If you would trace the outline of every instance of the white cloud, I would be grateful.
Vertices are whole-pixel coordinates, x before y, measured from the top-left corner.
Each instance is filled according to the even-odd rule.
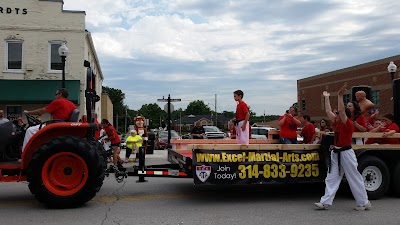
[[[262,0],[254,0],[251,5],[247,0],[228,1],[202,0],[66,0],[64,9],[86,10],[87,28],[91,31],[105,77],[105,83],[126,92],[131,91],[125,82],[130,79],[140,83],[142,87],[133,99],[127,97],[126,102],[136,109],[141,105],[155,102],[155,96],[161,97],[170,93],[189,100],[200,100],[212,98],[214,94],[219,94],[221,110],[234,110],[232,96],[232,92],[237,89],[243,89],[247,95],[247,99],[252,109],[260,115],[267,106],[271,114],[281,114],[290,105],[297,100],[296,80],[305,77],[362,63],[397,54],[400,46],[395,38],[400,32],[396,27],[400,20],[400,14],[396,12],[400,5],[397,1],[350,0],[308,1],[278,1],[267,4]],[[181,103],[184,109],[187,101]]]

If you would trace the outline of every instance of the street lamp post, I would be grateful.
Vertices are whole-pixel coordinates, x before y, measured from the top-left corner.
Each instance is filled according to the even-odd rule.
[[[391,61],[387,68],[389,73],[391,74],[391,80],[394,80],[394,75],[397,69],[397,66],[393,63],[395,62]]]
[[[62,88],[65,88],[65,66],[66,58],[69,52],[69,51],[65,43],[61,43],[63,44],[59,47],[58,52],[61,58],[62,62]]]

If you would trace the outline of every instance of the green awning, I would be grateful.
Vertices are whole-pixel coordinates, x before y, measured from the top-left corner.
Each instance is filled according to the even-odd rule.
[[[57,89],[61,88],[62,84],[61,80],[0,80],[0,104],[46,104],[50,102],[55,99],[55,94]],[[80,80],[65,80],[65,86],[69,93],[68,99],[74,103],[80,105]]]

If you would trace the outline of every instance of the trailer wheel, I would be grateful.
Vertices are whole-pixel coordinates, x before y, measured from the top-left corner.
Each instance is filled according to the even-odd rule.
[[[382,197],[387,191],[389,187],[390,181],[390,176],[389,169],[383,161],[377,157],[373,156],[365,156],[359,160],[358,169],[363,177],[365,186],[369,199],[378,199]]]
[[[397,162],[393,170],[393,172],[392,174],[394,179],[392,181],[392,190],[394,194],[396,197],[400,197],[400,162]]]
[[[103,165],[103,159],[94,145],[90,144],[85,140],[80,138],[69,136],[53,138],[43,145],[34,153],[30,162],[27,174],[27,179],[29,183],[29,189],[36,199],[50,207],[55,208],[71,208],[80,206],[93,198],[100,189],[103,183],[105,173]]]

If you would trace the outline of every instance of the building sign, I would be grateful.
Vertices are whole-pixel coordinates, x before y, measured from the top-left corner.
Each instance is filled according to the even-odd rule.
[[[6,118],[10,120],[15,120],[19,118],[20,117],[22,117],[22,106],[7,106],[7,114]]]
[[[27,14],[27,9],[25,8],[16,8],[4,7],[0,6],[0,13],[3,14],[20,14],[24,15]]]
[[[194,181],[196,185],[205,184],[249,184],[272,183],[287,183],[310,182],[320,182],[325,178],[326,172],[326,167],[322,162],[318,149],[305,151],[293,150],[248,150],[244,151],[232,150],[209,150],[195,149],[193,152],[193,157]]]

